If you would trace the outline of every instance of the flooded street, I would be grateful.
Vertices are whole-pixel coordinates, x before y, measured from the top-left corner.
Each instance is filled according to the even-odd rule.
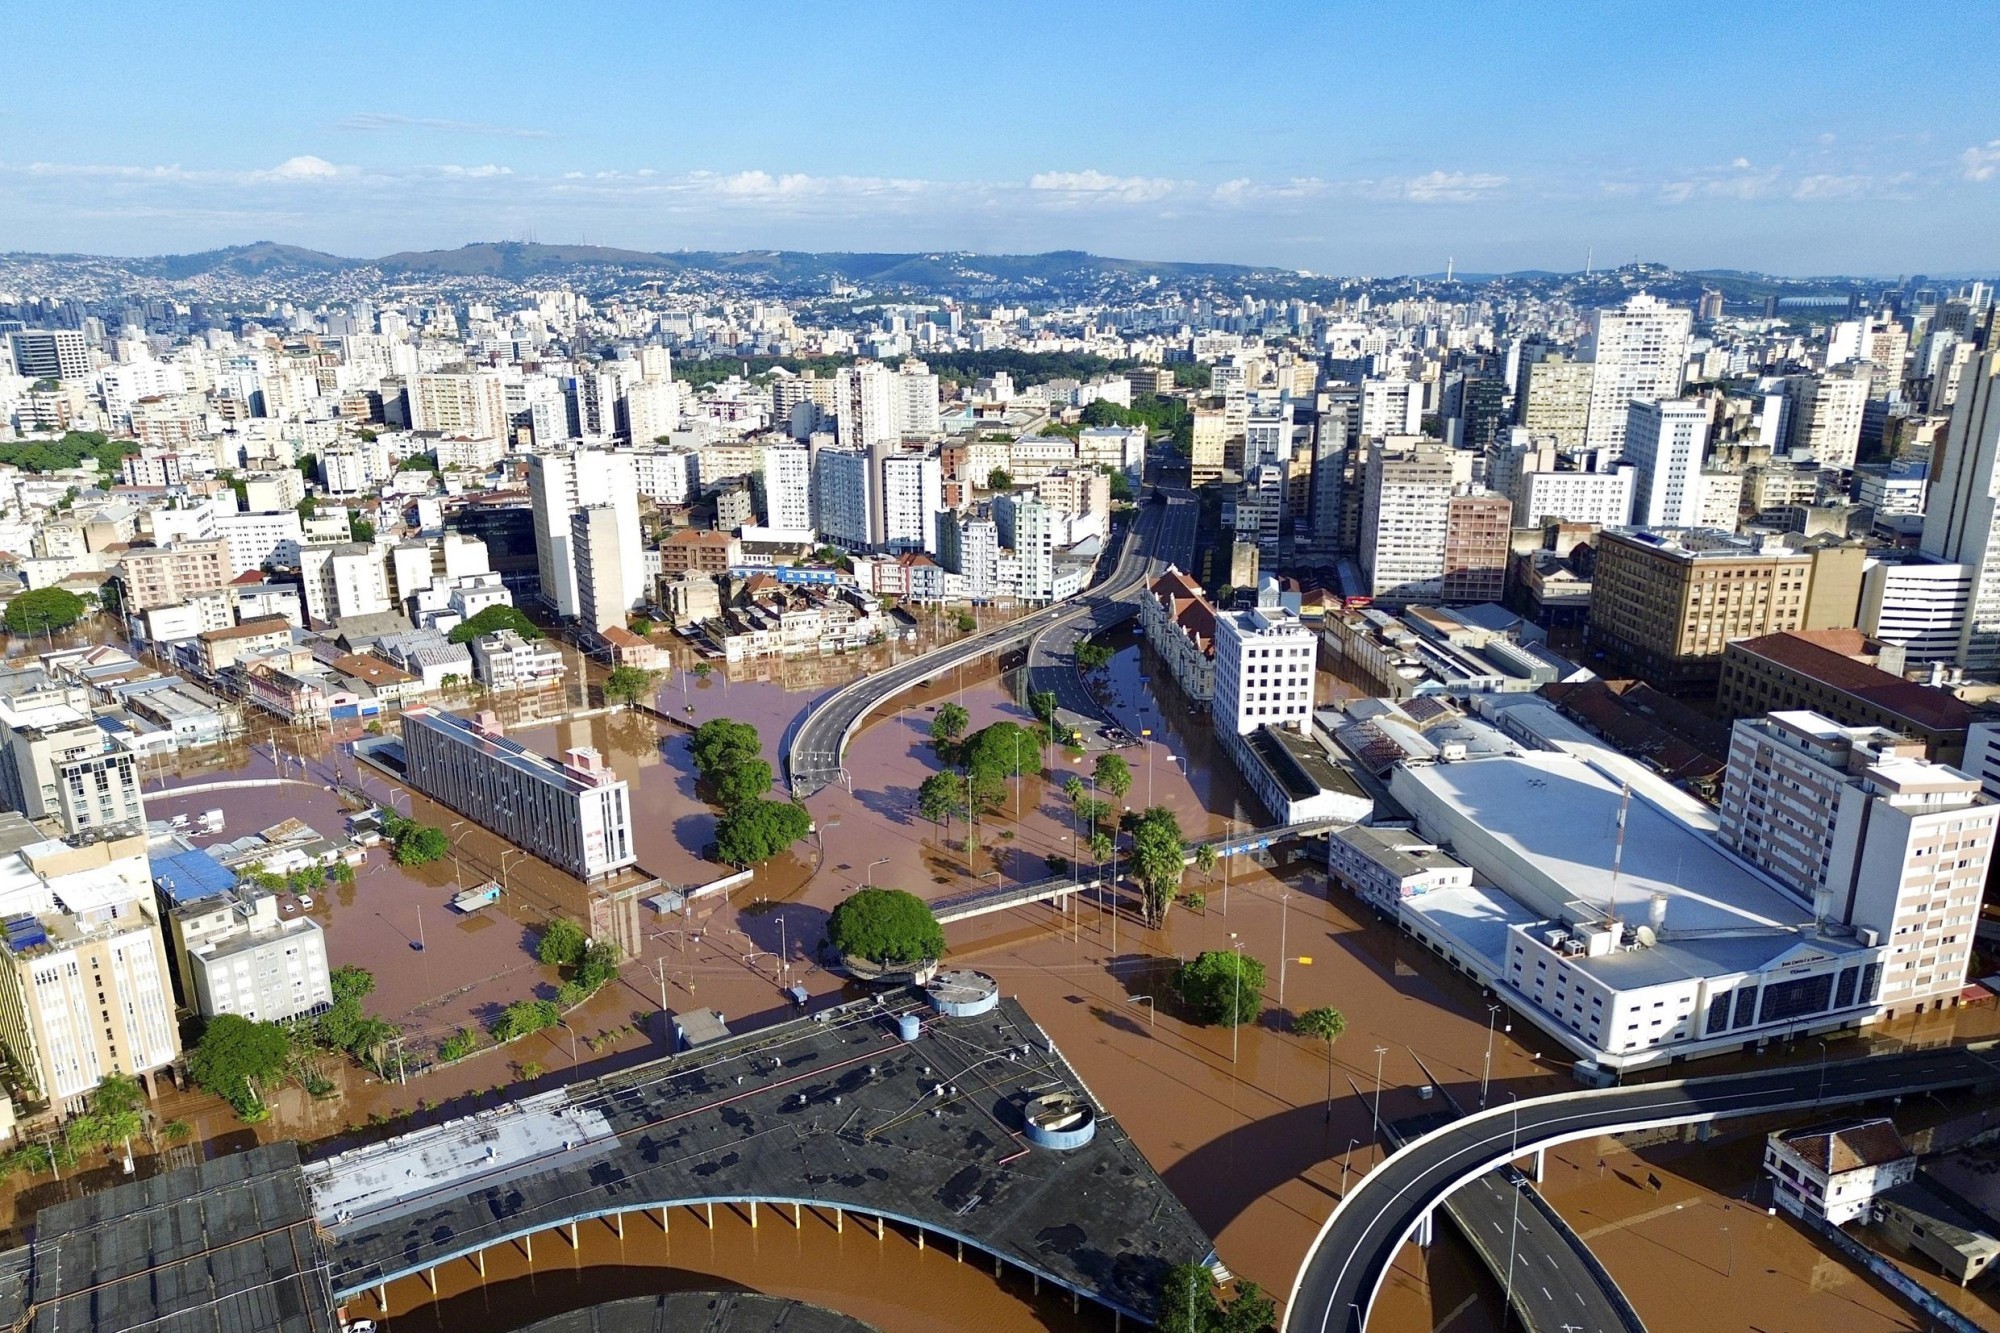
[[[991,973],[1024,1004],[1216,1242],[1223,1263],[1280,1299],[1344,1185],[1379,1161],[1371,1121],[1437,1109],[1417,1089],[1438,1084],[1475,1103],[1490,1034],[1480,993],[1341,892],[1329,899],[1321,865],[1237,859],[1184,880],[1207,904],[1173,909],[1160,929],[1142,925],[1135,891],[979,917],[947,927],[951,959]],[[631,947],[621,978],[549,1031],[397,1084],[327,1062],[344,1095],[320,1102],[287,1088],[268,1123],[248,1130],[204,1097],[168,1092],[157,1114],[187,1120],[215,1152],[262,1139],[384,1133],[664,1053],[662,1011],[716,1007],[738,1033],[784,1017],[793,983],[821,1004],[845,985],[815,963],[828,912],[860,884],[892,885],[931,899],[989,883],[1040,879],[1077,844],[1062,779],[1088,773],[1091,758],[1027,754],[1001,808],[980,820],[970,851],[962,820],[940,827],[916,813],[916,789],[937,766],[927,735],[937,706],[961,701],[973,728],[1028,716],[992,660],[898,698],[866,722],[846,754],[849,779],[808,800],[818,831],[739,888],[670,918],[639,905],[620,920]],[[1009,1271],[996,1283],[990,1261],[847,1225],[765,1209],[760,1228],[721,1208],[714,1226],[683,1208],[662,1235],[657,1214],[583,1225],[575,1248],[557,1232],[536,1237],[532,1270],[521,1246],[490,1250],[485,1283],[470,1260],[439,1269],[436,1298],[419,1276],[389,1289],[389,1329],[498,1330],[583,1303],[644,1291],[735,1285],[828,1304],[896,1333],[943,1328],[1068,1330],[1111,1326]],[[1713,1329],[1707,1310],[1739,1308],[1762,1329],[1907,1327],[1900,1309],[1790,1226],[1735,1198],[1755,1177],[1755,1135],[1725,1149],[1674,1144],[1632,1152],[1603,1143],[1552,1154],[1549,1197],[1586,1235],[1657,1333]],[[482,1029],[507,1002],[554,995],[558,977],[533,957],[534,932],[555,913],[590,921],[592,894],[473,823],[362,770],[363,790],[447,831],[454,856],[410,871],[374,851],[351,888],[329,887],[313,906],[334,964],[360,963],[378,978],[367,1007],[405,1028],[405,1054],[427,1057],[458,1028]],[[730,870],[702,859],[717,813],[699,799],[682,727],[628,711],[549,721],[579,701],[506,700],[510,736],[546,753],[592,744],[632,786],[640,865],[674,887],[701,884]],[[1191,844],[1268,820],[1216,747],[1207,722],[1163,681],[1149,694],[1150,653],[1125,634],[1105,679],[1119,722],[1151,743],[1123,751],[1135,780],[1122,805],[1173,808]],[[148,814],[157,819],[223,808],[230,839],[293,817],[339,835],[346,812],[329,783],[358,781],[340,736],[284,733],[275,760],[268,739],[148,775]],[[869,663],[835,659],[664,675],[656,704],[689,724],[724,716],[756,724],[771,762],[798,712]],[[1449,1233],[1428,1255],[1407,1248],[1370,1324],[1379,1333],[1498,1328],[1499,1288]],[[1268,967],[1267,1014],[1236,1033],[1189,1024],[1170,989],[1177,961],[1237,944]],[[1492,1034],[1492,1099],[1570,1090],[1567,1056],[1520,1022]],[[1348,1030],[1333,1050],[1290,1034],[1290,1015],[1321,1004],[1342,1010]],[[1895,1030],[1906,1035],[1996,1031],[1994,1010],[1984,1005]],[[467,917],[446,905],[457,885],[504,879],[501,903]],[[40,1180],[18,1196],[25,1213],[74,1185]],[[267,785],[174,795],[172,787],[239,779]],[[1322,701],[1352,687],[1322,674]]]

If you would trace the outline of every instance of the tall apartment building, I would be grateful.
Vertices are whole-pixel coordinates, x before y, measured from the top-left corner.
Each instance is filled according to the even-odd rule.
[[[873,534],[873,545],[890,553],[920,550],[936,553],[936,514],[943,508],[941,463],[937,455],[885,451],[880,449],[879,521]]]
[[[898,395],[900,399],[900,434],[905,437],[926,438],[940,434],[939,379],[921,361],[906,361],[896,375]]]
[[[1643,293],[1634,296],[1621,308],[1593,311],[1591,332],[1586,345],[1594,365],[1584,447],[1606,450],[1615,457],[1623,451],[1628,423],[1628,410],[1634,401],[1662,401],[1680,396],[1692,319],[1691,313]]]
[[[1360,434],[1365,438],[1373,439],[1399,435],[1416,435],[1422,428],[1424,384],[1401,378],[1365,380],[1361,387]]]
[[[1538,526],[1544,519],[1557,518],[1567,522],[1592,524],[1601,527],[1619,527],[1631,525],[1637,469],[1620,465],[1607,472],[1561,471],[1529,471],[1519,474],[1514,486],[1514,525],[1520,527]]]
[[[1782,392],[1785,409],[1784,442],[1788,453],[1807,454],[1823,466],[1848,470],[1854,468],[1871,384],[1866,375],[1834,374],[1823,376],[1792,376],[1785,379]]]
[[[579,508],[608,504],[616,510],[623,573],[622,586],[635,597],[642,596],[645,586],[645,559],[637,505],[638,487],[631,454],[596,450],[581,450],[567,455],[535,455],[530,461],[529,477],[541,589],[544,600],[561,616],[577,616],[580,607],[576,570],[571,546],[572,516]]]
[[[1960,633],[1956,662],[1970,672],[2000,670],[2000,534],[1995,531],[2000,518],[2000,399],[2000,350],[1986,352],[1966,371],[1945,439],[1934,449],[1930,465],[1930,493],[1921,542],[1922,553],[1935,560],[1965,565],[1971,573],[1969,605]]]
[[[178,541],[166,546],[129,548],[120,559],[119,576],[124,588],[123,605],[129,613],[174,605],[225,587],[233,577],[228,543],[220,538]]]
[[[506,387],[501,375],[492,371],[423,373],[413,376],[408,386],[411,429],[419,431],[435,431],[445,435],[504,439],[511,436],[511,419],[507,406]]]
[[[1843,726],[1812,711],[1784,711],[1736,722],[1720,804],[1717,838],[1779,881],[1812,908],[1814,918],[1856,928],[1864,944],[1887,943],[1877,1000],[1888,1016],[1956,1003],[1966,979],[2000,808],[1982,795],[1978,781],[1955,769],[1923,759],[1923,745],[1881,728]]]
[[[1513,506],[1506,497],[1491,493],[1455,495],[1448,501],[1439,600],[1449,604],[1472,604],[1499,601],[1505,592],[1505,578],[1509,555]]]
[[[1437,601],[1444,567],[1444,546],[1457,475],[1453,452],[1440,446],[1419,444],[1405,449],[1373,448],[1368,459],[1363,494],[1359,553],[1362,571],[1368,577],[1370,595],[1379,602],[1394,603]]]
[[[8,335],[16,373],[27,379],[78,380],[88,378],[91,369],[88,347],[82,333],[69,330],[15,330]]]
[[[1029,493],[996,496],[991,505],[997,542],[1007,552],[996,560],[997,593],[1029,601],[1049,601],[1055,597],[1056,511]]]
[[[1677,399],[1668,401],[1633,401],[1629,407],[1623,459],[1636,469],[1632,523],[1644,527],[1693,527],[1700,523],[1702,501],[1701,468],[1709,431],[1709,409],[1703,402]]]
[[[812,460],[807,449],[795,446],[766,446],[763,450],[762,468],[759,474],[765,523],[771,528],[789,531],[810,531],[814,525],[811,488]]]
[[[321,925],[308,915],[282,916],[278,895],[242,886],[220,892],[202,892],[211,875],[189,859],[208,855],[189,846],[162,856],[156,848],[153,865],[171,948],[171,960],[182,1006],[206,1018],[229,1012],[257,1022],[282,1022],[322,1012],[332,1004],[329,967]],[[187,866],[193,874],[178,873]]]
[[[1589,618],[1589,639],[1654,685],[1669,689],[1713,689],[1728,640],[1801,627],[1805,622],[1813,556],[1709,530],[1656,531],[1635,529],[1600,533]]]
[[[625,626],[627,611],[634,602],[642,599],[642,591],[629,588],[625,582],[625,562],[617,508],[607,504],[578,508],[571,516],[571,557],[578,586],[578,620],[592,631]]]
[[[181,1054],[162,930],[151,910],[152,889],[144,834],[73,846],[46,838],[17,814],[0,811],[0,915],[8,924],[0,943],[0,1040],[34,1095],[64,1109],[77,1109],[108,1074],[121,1073],[149,1081]]]
[[[343,543],[335,545],[304,545],[298,554],[307,615],[314,620],[327,622],[346,617],[377,614],[393,610],[396,606],[382,550],[364,543]]]
[[[1313,703],[1316,636],[1291,611],[1281,608],[1260,608],[1215,614],[1214,689],[1211,710],[1217,727],[1239,737],[1265,726],[1287,729],[1303,735],[1310,732]]]
[[[1190,485],[1198,487],[1216,479],[1223,472],[1232,436],[1241,433],[1234,424],[1227,409],[1221,406],[1197,406],[1192,411],[1190,457]]]
[[[874,475],[874,458],[868,451],[839,448],[827,448],[812,450],[812,481],[813,525],[823,539],[848,550],[861,551],[871,547],[873,502],[879,484]]]
[[[0,697],[0,804],[31,819],[58,819],[71,835],[118,829],[143,830],[145,817],[138,760],[133,752],[118,745],[90,714],[61,699],[55,690]]]
[[[1585,448],[1595,364],[1551,354],[1524,367],[1524,387],[1517,404],[1519,422],[1533,437],[1552,437],[1561,451],[1569,454]]]
[[[841,368],[835,374],[834,412],[840,443],[847,448],[864,449],[900,441],[908,402],[905,389],[896,373],[878,363],[866,362]]]
[[[628,783],[616,777],[597,750],[586,747],[569,749],[560,763],[505,738],[497,716],[486,712],[471,718],[421,707],[405,711],[401,723],[406,774],[412,786],[577,878],[594,880],[636,863]]]

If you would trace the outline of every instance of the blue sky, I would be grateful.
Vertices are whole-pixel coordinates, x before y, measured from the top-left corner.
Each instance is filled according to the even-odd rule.
[[[14,6],[0,13],[8,69],[38,74],[0,82],[0,248],[159,254],[269,238],[358,256],[508,237],[637,247],[1028,251],[1070,247],[1141,258],[1240,261],[1358,274],[1549,267],[1635,259],[1794,273],[2000,271],[2000,83],[1986,73],[2000,44],[2000,11],[1991,5],[1450,3],[1404,4],[711,4],[196,4]]]

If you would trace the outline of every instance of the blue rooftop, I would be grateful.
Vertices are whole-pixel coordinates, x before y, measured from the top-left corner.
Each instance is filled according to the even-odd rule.
[[[151,857],[155,885],[178,904],[191,902],[231,891],[238,884],[236,875],[202,850],[190,849]]]

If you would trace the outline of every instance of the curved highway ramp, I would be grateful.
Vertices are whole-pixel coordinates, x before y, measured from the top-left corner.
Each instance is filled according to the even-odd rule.
[[[1867,1101],[1911,1094],[2000,1084],[2000,1064],[1991,1059],[1992,1042],[1978,1047],[1958,1047],[1709,1078],[1580,1091],[1488,1108],[1400,1148],[1352,1188],[1322,1228],[1295,1280],[1285,1313],[1285,1333],[1362,1333],[1373,1301],[1399,1251],[1448,1195],[1501,1165],[1563,1142],[1660,1126]]]

